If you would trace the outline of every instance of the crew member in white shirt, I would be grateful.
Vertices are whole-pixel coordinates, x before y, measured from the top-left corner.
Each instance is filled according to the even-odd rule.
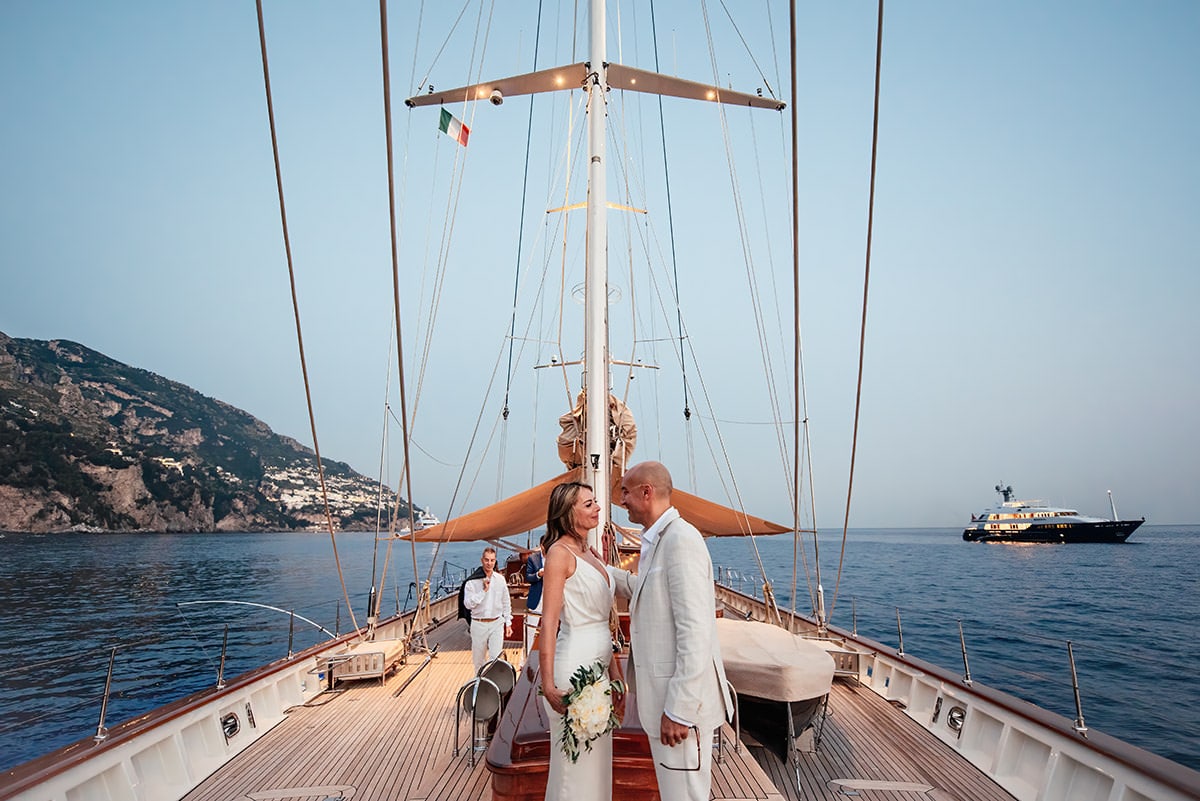
[[[472,659],[476,672],[489,661],[502,653],[504,639],[512,636],[512,617],[510,596],[504,576],[495,572],[497,559],[496,550],[490,546],[484,549],[481,560],[485,577],[466,581],[463,602],[471,614]]]

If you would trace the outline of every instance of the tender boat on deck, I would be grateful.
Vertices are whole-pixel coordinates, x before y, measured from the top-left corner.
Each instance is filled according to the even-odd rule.
[[[736,692],[740,727],[784,760],[793,756],[797,739],[807,730],[823,722],[822,712],[826,707],[835,672],[835,661],[828,651],[813,641],[773,624],[764,622],[719,618],[717,630],[727,679]]]

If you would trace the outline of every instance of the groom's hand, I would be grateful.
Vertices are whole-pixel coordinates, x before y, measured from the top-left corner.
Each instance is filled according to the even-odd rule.
[[[663,712],[660,727],[660,741],[663,745],[674,746],[686,740],[691,727],[679,723],[673,720]]]

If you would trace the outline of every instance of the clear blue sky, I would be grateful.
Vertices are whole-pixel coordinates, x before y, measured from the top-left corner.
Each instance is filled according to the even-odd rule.
[[[1192,2],[890,2],[885,23],[877,201],[862,421],[851,526],[956,526],[991,501],[1001,479],[1027,496],[1107,515],[1106,489],[1113,490],[1122,514],[1164,524],[1200,521],[1200,368],[1199,257],[1200,5]],[[46,2],[0,3],[0,330],[14,337],[70,339],[248,410],[279,432],[311,444],[300,379],[277,207],[253,2]],[[266,1],[267,29],[291,229],[322,453],[377,475],[388,373],[391,288],[376,4]],[[535,26],[509,3],[497,4],[490,34],[474,38],[480,7],[472,3],[441,59],[433,60],[458,10],[396,3],[390,11],[396,131],[404,189],[405,350],[413,393],[429,314],[452,159],[467,156],[434,345],[417,414],[416,499],[443,515],[504,333],[512,292],[528,100],[456,111],[473,125],[471,146],[463,154],[436,132],[436,111],[408,112],[398,102],[427,72],[439,88],[529,70]],[[875,5],[855,2],[800,4],[803,320],[819,526],[840,527],[846,485],[866,220]],[[745,266],[728,194],[730,174],[715,112],[667,103],[672,199],[689,331],[750,511],[789,520],[769,419],[745,296]],[[492,442],[488,464],[468,473],[476,505],[556,473],[551,443],[566,391],[530,352],[514,376],[514,418],[498,475],[501,434],[491,432],[498,401],[489,404],[476,442]],[[784,116],[731,114],[742,202],[755,233],[765,219],[770,245],[754,244],[755,264],[775,270],[781,314],[789,313]],[[767,82],[786,97],[786,4],[732,3],[740,38],[719,4],[708,4],[720,81],[751,91]],[[702,20],[694,3],[657,2],[661,69],[701,81],[714,80]],[[679,381],[665,371],[652,391],[643,377],[635,401],[657,393],[659,412],[638,408],[642,458],[662,457],[680,476],[689,472],[678,418]],[[657,109],[612,113],[658,181]],[[539,67],[584,59],[559,37],[571,17],[547,3]],[[560,153],[535,148],[527,221],[563,200],[546,189]],[[611,34],[610,59],[653,70],[649,36]],[[528,226],[523,271],[558,270],[555,248]],[[649,195],[655,250],[670,248],[662,194]],[[613,4],[625,27],[645,26],[645,4]],[[639,318],[652,316],[653,296],[626,288],[613,313],[637,298]],[[539,417],[528,420],[517,394],[537,391]],[[670,362],[669,348],[644,346],[637,356]],[[697,488],[722,494],[701,465]],[[776,360],[774,383],[789,386],[788,365]],[[540,101],[545,112],[566,110],[562,99]],[[613,272],[624,269],[615,233]]]

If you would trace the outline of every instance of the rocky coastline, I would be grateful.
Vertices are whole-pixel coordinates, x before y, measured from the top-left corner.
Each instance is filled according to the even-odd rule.
[[[0,333],[0,533],[109,532],[313,531],[327,529],[314,452],[293,439],[278,434],[250,414],[156,374],[126,365],[77,343],[61,340],[16,339]],[[374,530],[380,485],[341,462],[322,460],[334,530]],[[409,510],[403,502],[397,517],[405,521]]]

